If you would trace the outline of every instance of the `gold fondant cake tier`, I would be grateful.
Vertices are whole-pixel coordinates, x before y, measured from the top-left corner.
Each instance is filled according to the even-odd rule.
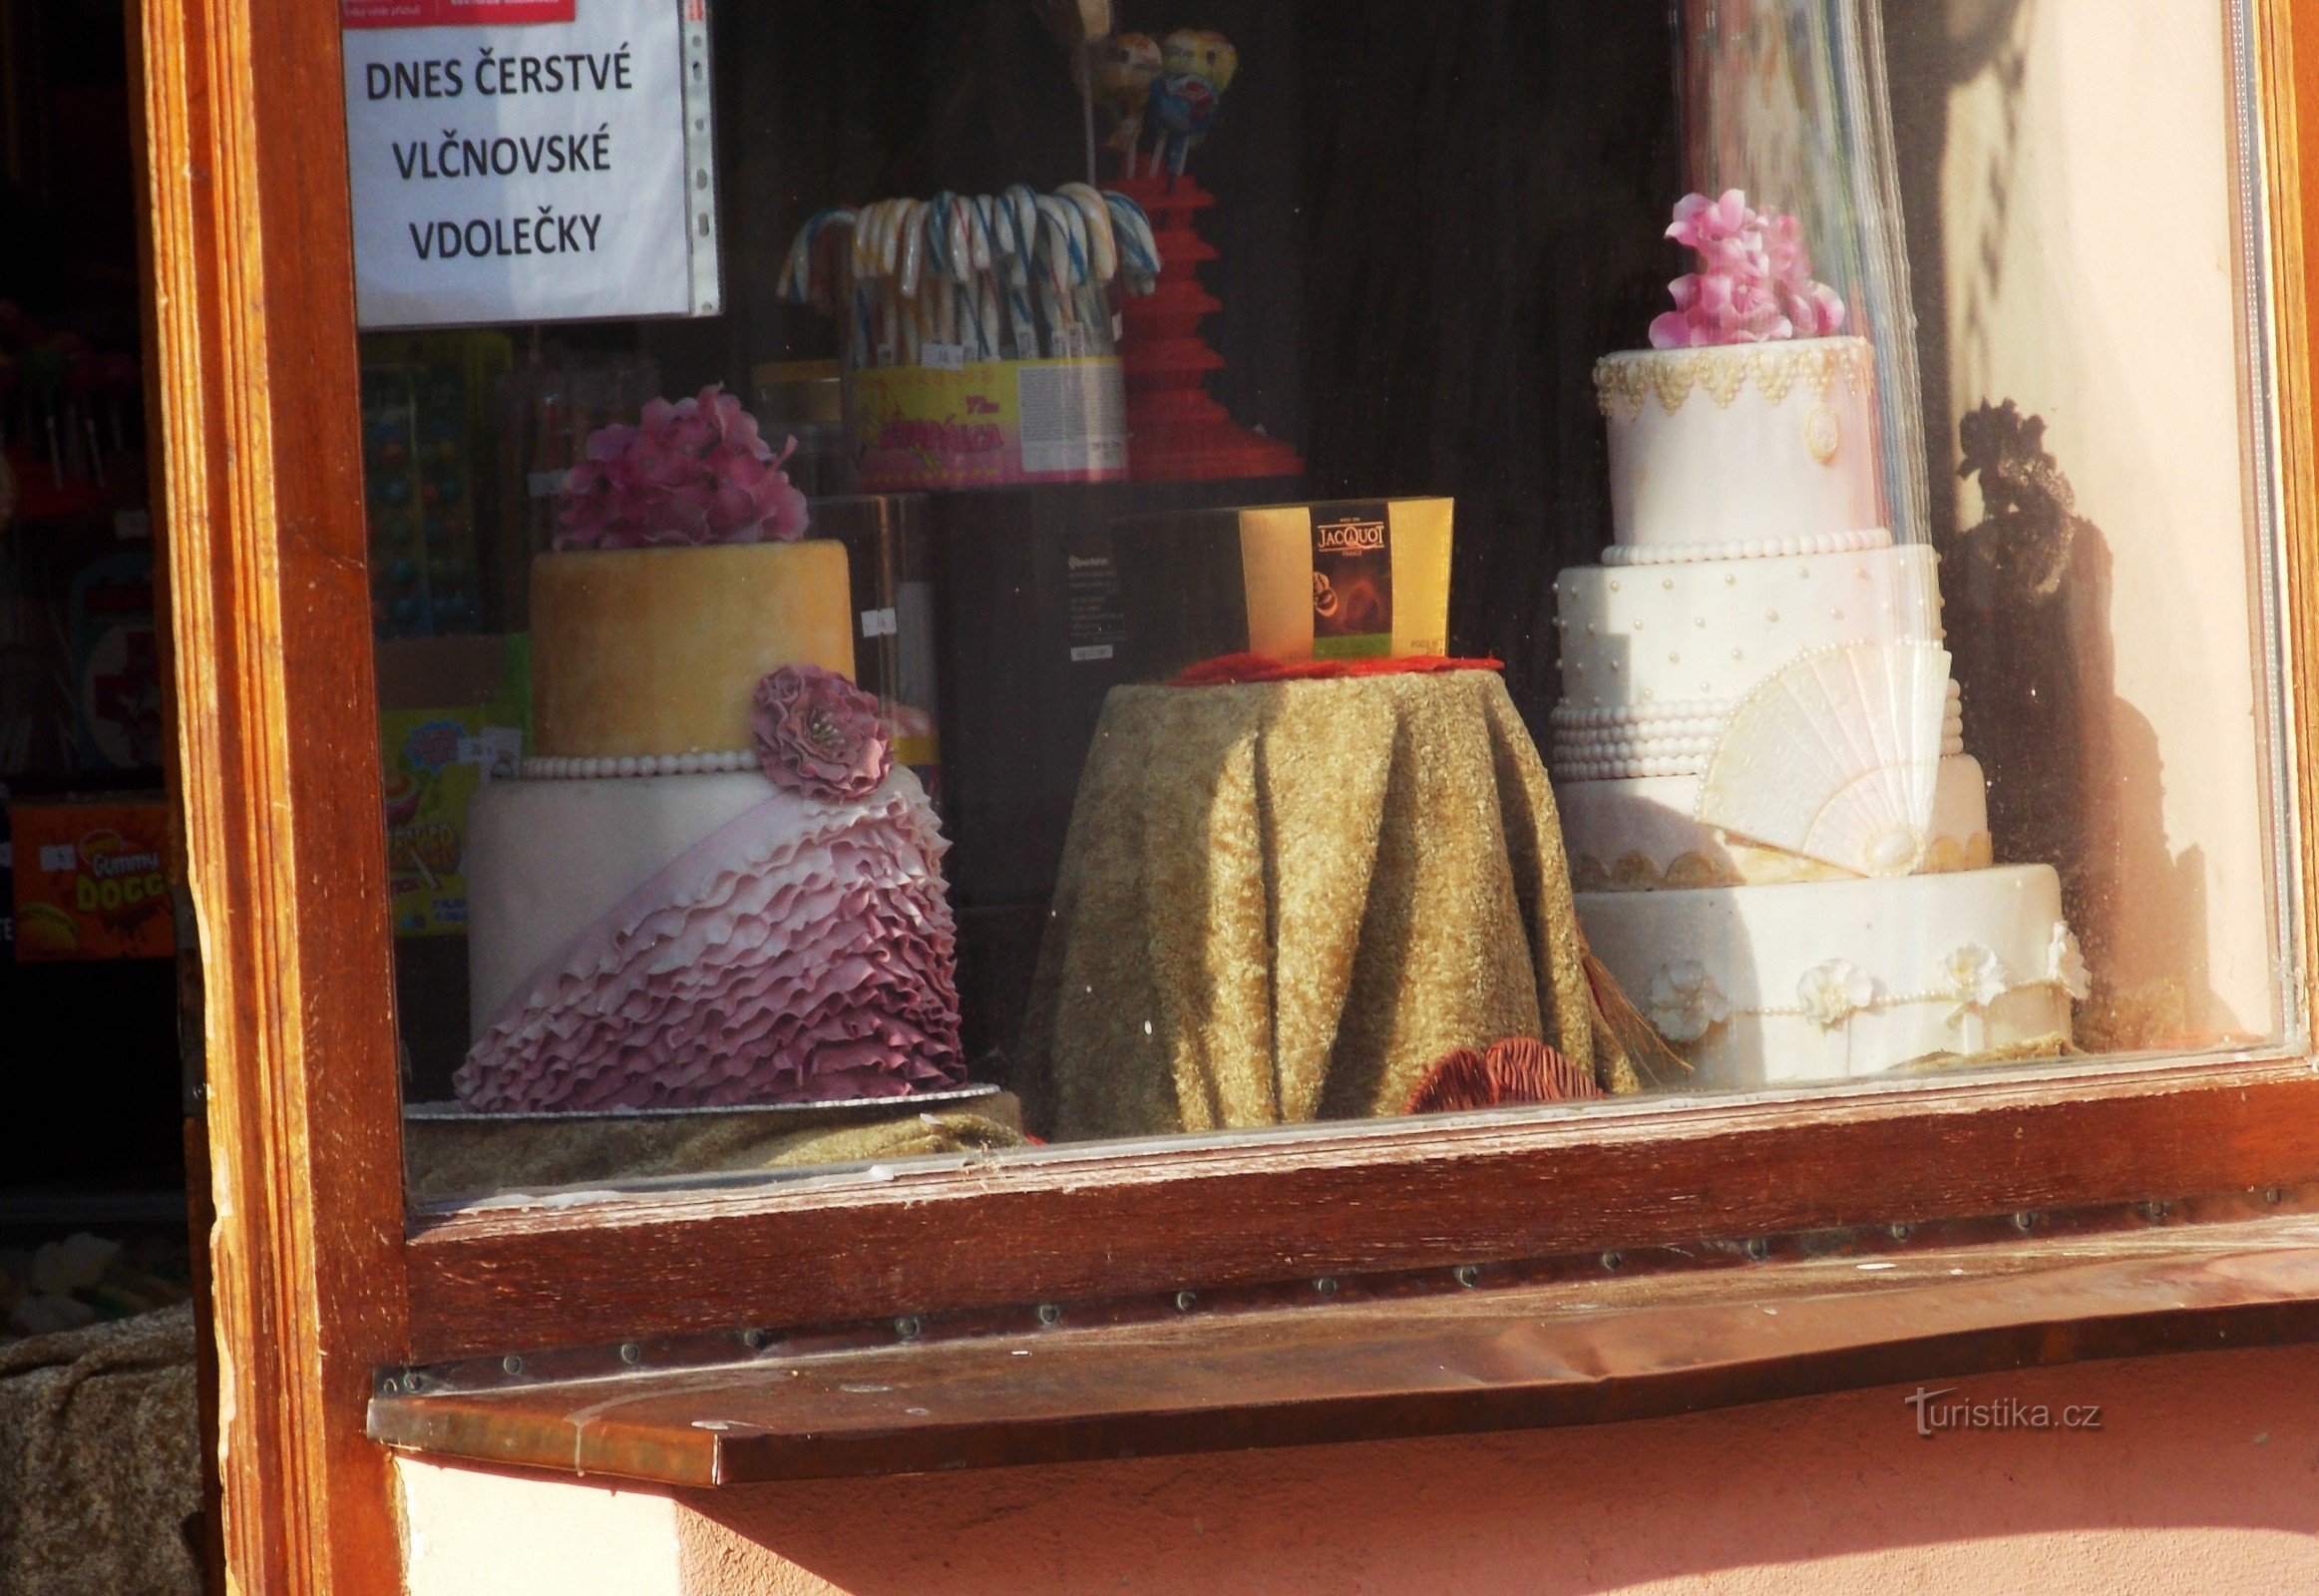
[[[532,568],[534,750],[542,756],[636,757],[733,750],[750,747],[751,692],[760,677],[786,664],[811,663],[852,676],[853,658],[848,568],[845,548],[833,540],[564,553],[541,556]]]

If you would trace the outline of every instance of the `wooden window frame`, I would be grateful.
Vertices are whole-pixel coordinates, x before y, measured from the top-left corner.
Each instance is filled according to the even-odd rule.
[[[718,1187],[570,1208],[406,1215],[376,747],[373,678],[337,14],[333,0],[141,0],[133,26],[147,154],[158,462],[178,734],[174,769],[204,974],[227,1553],[244,1589],[399,1589],[385,1453],[361,1432],[375,1370],[407,1363],[764,1324],[831,1322],[1793,1232],[2125,1202],[2319,1182],[2319,1077],[2309,1056],[2270,1056],[1849,1092],[1810,1101],[1551,1112],[1450,1126],[1401,1122],[1265,1142],[1082,1150],[885,1179]],[[2319,239],[2319,0],[2252,0],[2266,194],[2293,737],[2307,738],[2319,676],[2319,460],[2306,332],[2319,292],[2301,271]],[[2319,772],[2299,762],[2300,902],[2319,910]],[[2299,917],[2303,981],[2319,970],[2313,912]]]

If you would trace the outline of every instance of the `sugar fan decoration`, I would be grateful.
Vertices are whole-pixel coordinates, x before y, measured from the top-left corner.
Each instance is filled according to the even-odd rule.
[[[1928,844],[1946,716],[1950,655],[1935,643],[1912,641],[1851,643],[1801,656],[1754,688],[1729,718],[1701,785],[1697,818],[1736,836],[1818,860],[1864,877],[1904,877],[1919,868]]]

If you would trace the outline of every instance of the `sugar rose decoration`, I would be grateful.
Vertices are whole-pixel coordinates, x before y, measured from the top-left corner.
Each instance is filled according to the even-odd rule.
[[[1968,944],[1954,951],[1945,962],[1944,971],[1948,981],[1948,995],[1959,1003],[1951,1022],[1982,1012],[2007,995],[2015,984],[1998,954],[1979,944]]]
[[[584,460],[569,472],[560,500],[556,548],[565,551],[798,540],[807,526],[807,502],[782,468],[797,445],[792,438],[778,454],[760,436],[755,418],[717,384],[691,398],[648,402],[636,425],[614,424],[595,431],[587,440]]]
[[[2075,1000],[2083,1002],[2090,998],[2092,990],[2089,970],[2079,940],[2065,923],[2056,923],[2051,934],[2048,957],[2049,979]]]
[[[1834,335],[1845,325],[1845,306],[1833,290],[1812,278],[1813,265],[1795,216],[1757,212],[1748,206],[1744,193],[1734,188],[1715,200],[1696,193],[1679,201],[1666,236],[1696,251],[1699,269],[1669,284],[1677,308],[1656,318],[1649,331],[1653,346],[1661,350]]]
[[[820,802],[851,802],[866,798],[884,782],[892,763],[891,741],[875,698],[842,675],[811,665],[792,665],[763,677],[754,689],[752,724],[759,760],[766,776],[777,784]]]
[[[1728,997],[1698,961],[1683,960],[1664,967],[1654,974],[1647,995],[1647,1018],[1668,1041],[1679,1043],[1697,1042],[1731,1017],[1734,1010]]]
[[[1881,985],[1871,976],[1841,958],[1829,960],[1806,972],[1798,984],[1798,1004],[1805,1015],[1824,1029],[1833,1030],[1848,1023],[1854,1014],[1874,1007],[1882,998]]]

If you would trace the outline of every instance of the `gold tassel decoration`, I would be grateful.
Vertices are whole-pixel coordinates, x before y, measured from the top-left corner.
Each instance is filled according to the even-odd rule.
[[[1691,1067],[1627,998],[1608,969],[1587,949],[1581,953],[1591,996],[1601,1084],[1610,1092],[1623,1095],[1672,1085],[1691,1073]]]

